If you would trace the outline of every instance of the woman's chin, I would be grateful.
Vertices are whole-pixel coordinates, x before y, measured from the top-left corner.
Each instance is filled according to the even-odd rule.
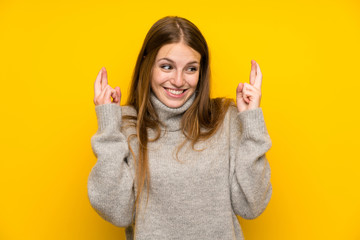
[[[166,100],[163,102],[167,107],[172,108],[179,108],[179,107],[183,106],[186,101],[187,100],[182,99],[178,99],[176,100]]]
[[[171,108],[178,108],[184,105],[187,100],[188,100],[191,95],[191,94],[189,95],[188,93],[180,97],[174,97],[167,95],[168,96],[164,96],[159,100],[168,107]]]

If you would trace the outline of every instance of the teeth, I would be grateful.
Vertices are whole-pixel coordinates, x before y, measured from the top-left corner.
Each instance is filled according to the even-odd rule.
[[[168,89],[166,90],[173,94],[178,95],[184,92],[184,90],[179,91],[171,89]]]

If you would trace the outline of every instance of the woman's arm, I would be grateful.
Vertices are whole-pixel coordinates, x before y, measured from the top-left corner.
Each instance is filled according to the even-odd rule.
[[[237,111],[233,109],[230,124],[230,163],[231,199],[234,212],[238,215],[246,219],[252,219],[257,217],[264,211],[270,200],[272,193],[272,186],[270,182],[270,166],[264,154],[271,148],[272,143],[266,128],[264,120],[263,113],[261,108],[255,108],[238,113]]]
[[[124,227],[130,225],[133,219],[132,211],[134,203],[134,165],[130,156],[126,136],[120,131],[122,108],[117,104],[110,103],[95,106],[98,123],[98,131],[92,136],[91,141],[92,148],[97,160],[95,165],[92,169],[88,179],[88,195],[91,205],[101,217],[115,225],[120,227]]]

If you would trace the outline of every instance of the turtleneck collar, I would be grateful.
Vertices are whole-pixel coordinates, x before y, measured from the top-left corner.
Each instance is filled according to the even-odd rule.
[[[165,125],[167,131],[176,131],[181,129],[181,119],[184,112],[191,106],[195,99],[195,94],[194,92],[191,96],[181,107],[177,108],[171,108],[162,103],[156,96],[153,92],[151,92],[150,97],[151,102],[153,105],[158,116],[160,121]]]

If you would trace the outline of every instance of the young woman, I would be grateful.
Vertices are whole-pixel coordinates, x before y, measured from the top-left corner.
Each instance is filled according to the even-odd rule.
[[[106,68],[101,69],[96,79],[94,103],[98,122],[98,132],[90,139],[97,161],[88,178],[88,194],[91,205],[101,217],[117,226],[126,227],[126,239],[223,239],[244,239],[236,214],[249,220],[255,218],[263,212],[271,198],[270,167],[265,155],[272,143],[266,128],[262,110],[260,106],[262,75],[259,66],[255,61],[251,61],[250,83],[239,83],[236,92],[236,105],[229,99],[210,99],[210,85],[209,51],[206,41],[196,26],[188,20],[178,17],[166,17],[157,21],[148,32],[138,57],[126,106],[120,106],[120,87],[113,88],[108,85]]]

